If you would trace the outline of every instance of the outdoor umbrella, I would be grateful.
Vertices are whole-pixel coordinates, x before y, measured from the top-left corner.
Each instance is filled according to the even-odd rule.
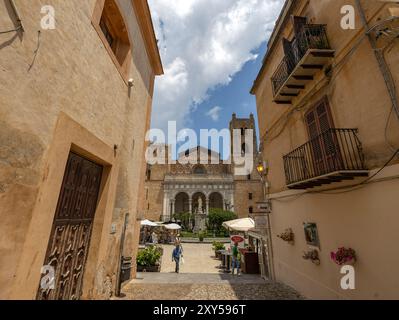
[[[170,224],[164,225],[165,228],[171,230],[178,230],[182,229],[181,226],[180,226],[177,224],[174,223]]]
[[[142,220],[141,222],[141,226],[157,227],[159,225],[149,220]]]
[[[241,218],[243,219],[238,219],[224,222],[224,223],[221,225],[227,229],[236,231],[240,231],[247,232],[251,229],[255,227],[255,224],[253,219],[249,218]]]

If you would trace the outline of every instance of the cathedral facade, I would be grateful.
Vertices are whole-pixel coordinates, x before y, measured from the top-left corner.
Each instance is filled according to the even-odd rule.
[[[164,164],[148,165],[145,186],[145,202],[144,215],[146,219],[157,221],[171,221],[176,213],[190,213],[198,217],[206,217],[209,213],[210,209],[215,208],[235,212],[239,218],[247,217],[256,211],[256,202],[262,201],[263,193],[260,178],[256,170],[257,144],[254,118],[252,114],[249,118],[237,118],[234,113],[230,125],[230,133],[232,138],[234,129],[241,132],[242,149],[243,153],[248,149],[244,137],[248,129],[253,130],[252,141],[253,148],[249,148],[253,154],[253,161],[252,170],[246,174],[237,175],[234,169],[234,164],[224,162],[219,153],[202,147],[198,147],[179,154],[176,161],[168,161]],[[195,161],[182,165],[182,157],[194,157]],[[233,159],[233,148],[229,158]],[[168,146],[165,153],[169,154]]]

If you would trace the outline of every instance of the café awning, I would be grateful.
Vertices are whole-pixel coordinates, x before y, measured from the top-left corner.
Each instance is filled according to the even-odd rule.
[[[255,226],[254,220],[250,218],[241,218],[243,219],[238,219],[224,222],[222,225],[224,227],[229,230],[237,231],[248,232],[249,230],[254,228]]]

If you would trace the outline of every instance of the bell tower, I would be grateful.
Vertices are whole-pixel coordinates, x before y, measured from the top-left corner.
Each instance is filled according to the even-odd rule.
[[[237,118],[237,114],[233,113],[229,128],[230,129],[231,145],[231,151],[232,169],[234,166],[234,160],[235,156],[242,156],[246,153],[252,150],[253,155],[254,169],[256,165],[255,163],[257,158],[258,152],[257,139],[256,132],[255,119],[253,114],[251,113],[249,118]],[[234,148],[234,138],[233,140],[235,130],[238,130],[240,137],[240,148]],[[254,173],[253,169],[252,172],[246,176],[237,177],[234,179],[240,179],[251,180]],[[252,138],[250,142],[245,140],[247,130],[252,130]],[[234,155],[234,152],[240,152],[240,154]]]
[[[233,134],[234,130],[238,130],[240,131],[241,139],[241,151],[247,150],[247,146],[243,145],[245,144],[245,134],[246,130],[253,130],[253,137],[251,142],[253,146],[253,152],[255,156],[258,153],[257,140],[255,122],[254,115],[251,113],[249,118],[237,118],[236,114],[234,113],[233,113],[231,122],[230,123],[230,135],[232,143],[231,146],[231,154],[232,156],[234,151],[233,146]]]

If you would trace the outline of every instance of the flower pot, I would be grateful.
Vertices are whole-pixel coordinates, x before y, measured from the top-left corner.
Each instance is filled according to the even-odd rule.
[[[137,272],[150,272],[155,273],[160,272],[160,265],[156,266],[137,266]]]

